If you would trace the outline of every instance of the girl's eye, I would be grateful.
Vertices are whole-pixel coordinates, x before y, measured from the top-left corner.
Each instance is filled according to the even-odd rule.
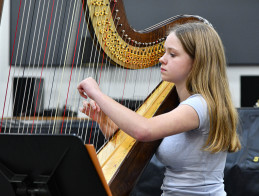
[[[171,53],[170,54],[171,57],[175,57],[175,54]]]

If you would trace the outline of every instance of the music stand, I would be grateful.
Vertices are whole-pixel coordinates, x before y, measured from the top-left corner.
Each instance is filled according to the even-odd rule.
[[[76,136],[70,135],[35,135],[29,134],[25,135],[11,134],[0,134],[0,195],[17,196],[72,196],[76,196],[107,195],[107,191],[89,154],[81,139]]]

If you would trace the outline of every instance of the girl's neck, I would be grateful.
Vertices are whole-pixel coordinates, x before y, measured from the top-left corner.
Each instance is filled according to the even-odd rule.
[[[176,89],[180,100],[179,101],[181,102],[185,100],[189,97],[190,97],[190,94],[187,90],[185,86],[179,87],[180,86],[176,86]]]

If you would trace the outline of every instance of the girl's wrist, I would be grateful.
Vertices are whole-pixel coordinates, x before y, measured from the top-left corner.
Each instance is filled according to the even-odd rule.
[[[97,104],[99,102],[97,102],[103,95],[103,94],[101,90],[97,90],[93,93],[92,98],[95,102],[96,101]]]

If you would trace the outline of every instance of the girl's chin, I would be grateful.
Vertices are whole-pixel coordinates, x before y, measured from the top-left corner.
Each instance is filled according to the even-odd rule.
[[[167,82],[174,83],[174,82],[167,78],[163,77],[162,76],[162,81]]]
[[[161,76],[162,81],[170,82],[167,78],[162,76],[162,78]]]

